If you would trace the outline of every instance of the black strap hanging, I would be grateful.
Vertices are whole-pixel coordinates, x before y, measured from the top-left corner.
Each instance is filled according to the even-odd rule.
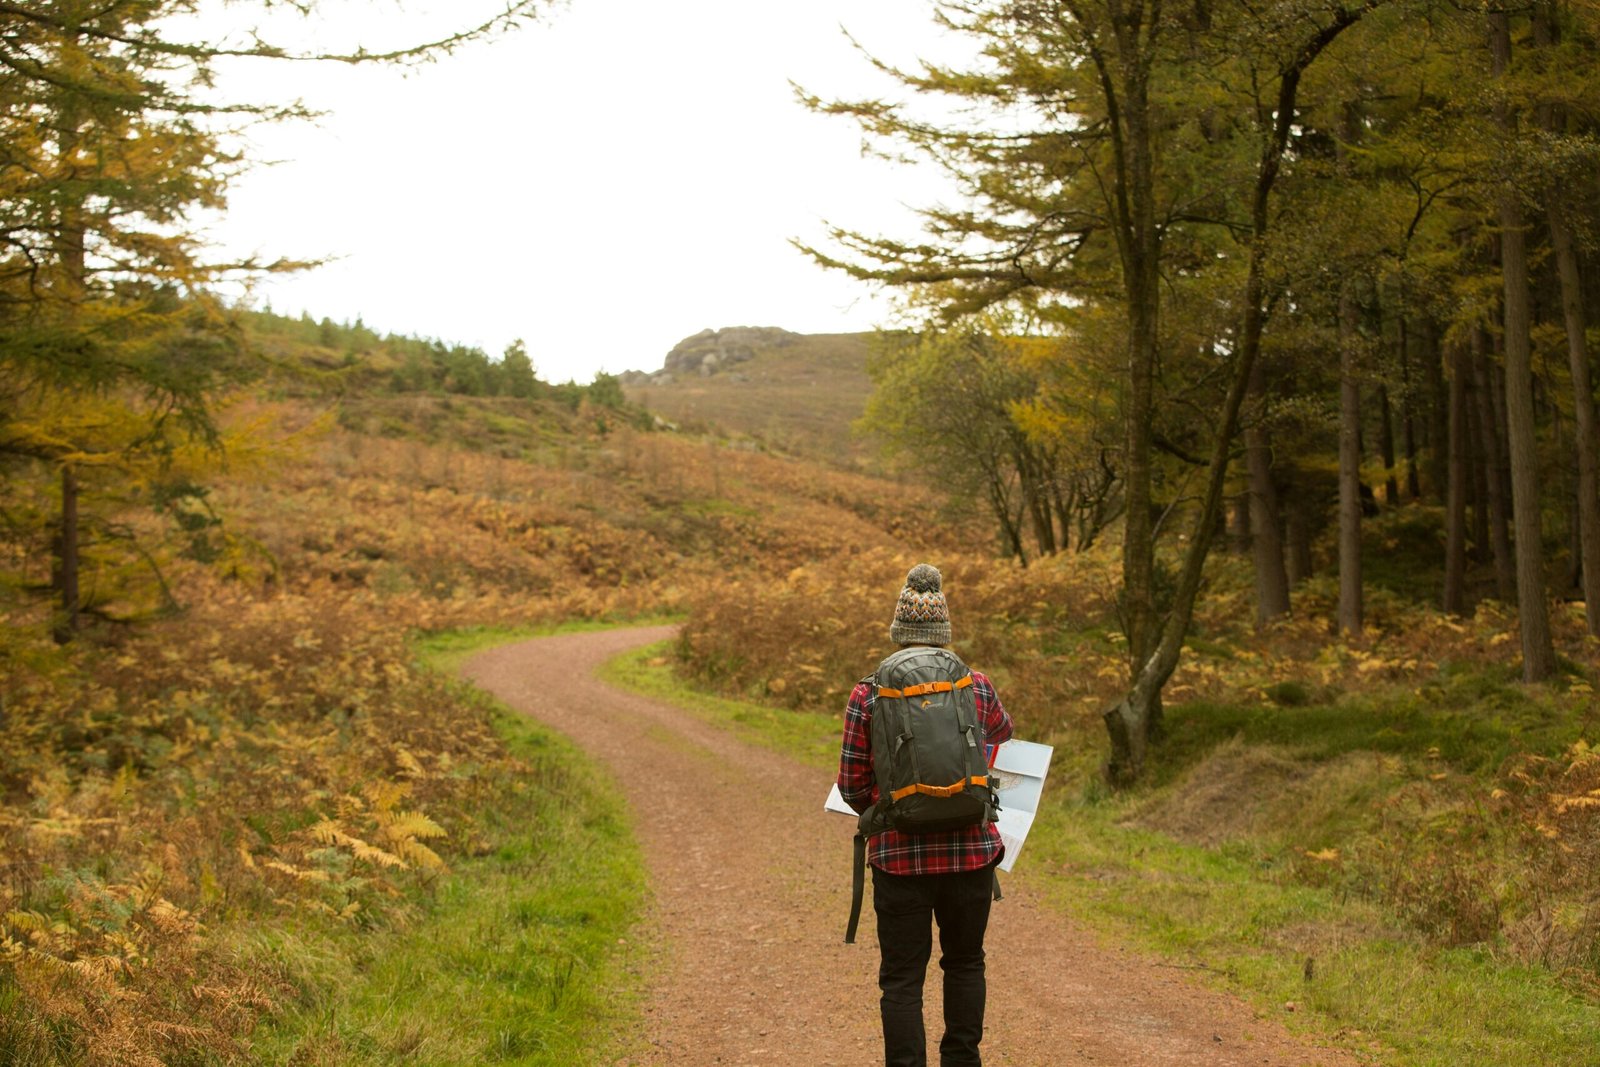
[[[867,837],[858,833],[854,838],[854,850],[852,884],[852,902],[850,915],[844,940],[848,944],[854,944],[863,902],[864,892]]]

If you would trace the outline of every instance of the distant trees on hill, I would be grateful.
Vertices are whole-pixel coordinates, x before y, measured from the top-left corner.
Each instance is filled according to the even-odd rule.
[[[497,360],[478,347],[405,335],[376,333],[359,318],[348,324],[303,314],[296,319],[265,310],[236,312],[253,344],[278,347],[290,364],[340,372],[341,379],[358,391],[515,398],[554,402],[574,412],[584,404],[620,412],[629,407],[616,376],[599,371],[591,383],[551,383],[541,380],[522,339],[512,341]]]

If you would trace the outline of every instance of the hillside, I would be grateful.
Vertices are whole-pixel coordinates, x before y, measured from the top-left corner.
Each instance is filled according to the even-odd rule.
[[[324,324],[264,320],[251,326],[272,367],[215,404],[225,457],[184,454],[166,474],[81,473],[83,610],[71,644],[52,641],[52,521],[62,510],[52,467],[16,458],[4,468],[9,524],[0,535],[0,846],[0,1062],[130,1062],[117,1050],[170,1049],[166,1062],[240,1062],[263,1043],[283,1042],[285,1062],[352,1062],[350,1041],[367,1041],[355,1014],[298,1032],[356,978],[336,970],[442,905],[433,888],[451,870],[452,903],[483,885],[522,895],[633,893],[624,867],[594,873],[595,850],[624,848],[597,787],[572,782],[574,758],[545,736],[530,739],[413,662],[417,634],[454,628],[559,626],[672,613],[735,576],[781,584],[795,570],[902,551],[955,552],[966,537],[919,523],[919,544],[905,544],[901,514],[876,479],[689,433],[662,432],[602,380],[591,386],[550,385],[473,350]],[[543,1048],[554,1026],[586,1049],[597,1010],[533,980],[505,1009],[507,1025]],[[539,949],[513,954],[537,962],[550,953],[602,965],[611,937],[590,943],[595,928],[533,926]],[[434,1009],[466,1062],[483,1062],[482,1042],[499,1024]],[[555,864],[514,859],[556,847],[555,827],[585,861]]]
[[[182,1062],[245,1060],[249,1049],[281,1048],[275,1062],[376,1062],[414,1050],[427,1011],[426,1040],[480,1063],[496,1023],[464,1012],[504,1012],[527,1049],[565,1031],[577,1048],[606,1026],[601,977],[570,999],[559,974],[528,979],[527,1001],[487,1002],[472,988],[452,1011],[414,982],[404,1011],[339,999],[368,980],[360,962],[414,942],[410,966],[453,968],[428,949],[439,914],[476,888],[566,896],[502,944],[518,959],[570,958],[600,976],[638,915],[629,905],[595,920],[588,899],[631,900],[640,890],[620,859],[597,890],[588,860],[628,838],[598,795],[575,800],[578,756],[546,736],[516,742],[505,722],[413,662],[417,636],[682,616],[681,638],[642,662],[701,709],[737,701],[736,724],[798,723],[794,735],[832,739],[844,694],[880,651],[895,589],[915,558],[934,558],[945,572],[959,652],[995,679],[1022,735],[1056,745],[1050,806],[1032,853],[1041,883],[1126,942],[1168,929],[1175,950],[1280,1002],[1303,995],[1329,1020],[1401,1045],[1416,1030],[1440,1055],[1384,1062],[1440,1065],[1486,1035],[1450,1036],[1480,996],[1500,997],[1491,1016],[1530,1020],[1503,1048],[1545,1031],[1582,1050],[1480,1062],[1584,1063],[1594,1031],[1600,762],[1589,747],[1600,652],[1570,607],[1555,618],[1565,673],[1541,688],[1514,682],[1514,618],[1492,601],[1463,619],[1444,616],[1401,583],[1374,598],[1363,638],[1331,637],[1332,580],[1320,575],[1296,587],[1293,618],[1259,630],[1250,623],[1251,576],[1245,558],[1218,552],[1171,697],[1152,781],[1117,796],[1104,789],[1102,712],[1126,686],[1116,538],[1021,565],[996,559],[986,527],[948,525],[944,501],[839,465],[864,337],[795,338],[685,374],[712,335],[680,351],[669,380],[557,386],[470,348],[274,318],[251,325],[275,365],[217,405],[228,463],[186,461],[179,485],[82,473],[87,614],[72,644],[51,641],[49,525],[7,527],[0,594],[0,844],[10,873],[0,892],[0,1061],[48,1065],[164,1042]],[[1385,985],[1419,973],[1442,953],[1460,953],[1453,982],[1405,986],[1448,1030],[1383,1017]],[[17,517],[56,513],[52,470],[18,459],[5,470]],[[706,399],[739,433],[662,428],[638,403]],[[1371,520],[1397,571],[1420,572],[1406,532],[1429,514],[1414,504]],[[760,448],[762,411],[784,414],[793,449]],[[1312,958],[1321,984],[1299,992]]]
[[[662,369],[653,373],[630,372],[620,377],[627,398],[688,430],[707,430],[752,440],[784,453],[815,458],[840,466],[859,467],[868,464],[870,450],[854,435],[852,423],[862,415],[871,385],[866,370],[873,334],[800,335],[772,329],[733,328],[703,333],[684,340],[667,355]]]

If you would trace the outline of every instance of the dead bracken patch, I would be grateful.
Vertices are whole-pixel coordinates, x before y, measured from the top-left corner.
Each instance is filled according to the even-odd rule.
[[[1185,841],[1207,846],[1252,835],[1311,772],[1311,768],[1274,749],[1244,745],[1236,741],[1220,746],[1188,771],[1174,786],[1156,795],[1133,812],[1129,821],[1139,827],[1158,831]]]

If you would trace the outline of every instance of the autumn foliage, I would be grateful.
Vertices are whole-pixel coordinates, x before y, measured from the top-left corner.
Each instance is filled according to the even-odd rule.
[[[186,531],[146,506],[146,489],[129,485],[115,518],[149,551],[151,570],[126,581],[128,561],[88,558],[86,585],[105,591],[105,616],[64,649],[49,639],[49,605],[26,591],[47,578],[48,546],[22,535],[3,543],[10,591],[0,602],[4,679],[0,758],[0,1048],[20,1062],[157,1063],[246,1060],[261,1022],[321,995],[280,959],[249,948],[248,931],[307,922],[376,929],[403,923],[458,858],[487,848],[483,816],[526,787],[529,770],[510,756],[481,709],[414,664],[408,641],[419,631],[482,625],[518,626],[674,612],[730,577],[890,549],[903,518],[874,480],[710,442],[599,424],[589,409],[571,413],[508,400],[413,396],[382,408],[353,403],[338,420],[310,401],[239,400],[225,418],[263,443],[259,458],[213,480],[207,498],[218,521]],[[133,625],[108,620],[147,612],[159,585],[180,610]],[[19,482],[48,510],[50,482]],[[449,443],[429,441],[446,424]]]

